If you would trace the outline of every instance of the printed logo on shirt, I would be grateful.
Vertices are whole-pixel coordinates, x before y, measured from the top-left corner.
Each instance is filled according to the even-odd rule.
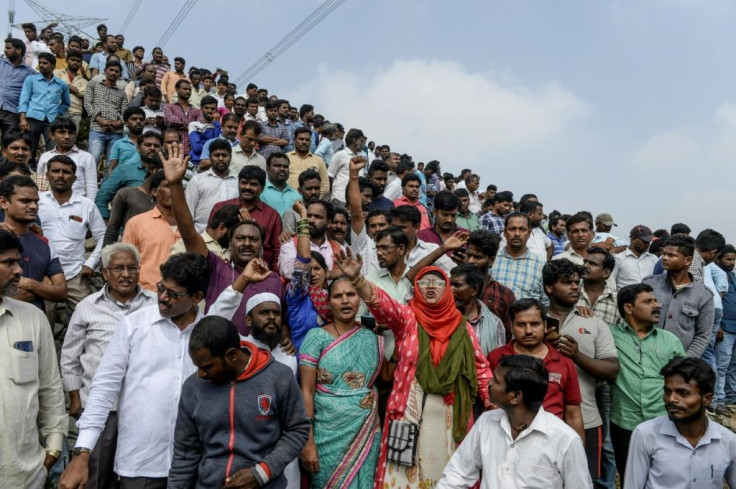
[[[549,376],[548,381],[551,382],[558,384],[561,384],[561,374],[559,373],[553,372],[549,372]]]
[[[591,334],[591,332],[585,328],[582,327],[578,329],[579,334]]]
[[[272,396],[264,394],[258,396],[257,401],[258,399],[258,406],[260,413],[264,416],[268,414],[270,410],[272,402]]]

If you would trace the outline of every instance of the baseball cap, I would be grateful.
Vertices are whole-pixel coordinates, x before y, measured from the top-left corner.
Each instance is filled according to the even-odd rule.
[[[611,214],[607,213],[601,213],[596,216],[595,221],[596,222],[600,222],[605,225],[608,226],[617,226],[617,225],[613,220]]]
[[[631,229],[630,234],[630,238],[638,238],[647,243],[651,242],[654,236],[650,228],[642,225],[638,225]]]

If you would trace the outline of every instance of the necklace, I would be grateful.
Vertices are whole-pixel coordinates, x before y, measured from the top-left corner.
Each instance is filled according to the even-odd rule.
[[[336,326],[337,325],[333,322],[332,324],[334,329],[336,333],[338,338],[341,337],[342,334],[341,334]]]

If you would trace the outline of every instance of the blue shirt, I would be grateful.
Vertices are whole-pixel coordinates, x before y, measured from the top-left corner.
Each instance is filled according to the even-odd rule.
[[[107,59],[109,55],[104,51],[100,53],[94,53],[91,58],[89,62],[90,73],[92,69],[97,69],[100,74],[104,73],[105,67],[107,63]],[[127,63],[121,61],[120,63],[122,68],[121,71],[121,78],[128,80],[131,79],[126,66]]]
[[[267,178],[265,187],[260,196],[261,201],[265,203],[277,211],[281,217],[286,212],[291,209],[295,201],[301,198],[300,194],[286,183],[286,185],[283,191],[282,191],[277,188]]]
[[[27,232],[26,234],[17,236],[23,248],[20,265],[22,269],[22,276],[41,282],[44,277],[52,277],[59,274],[63,274],[63,270],[57,257],[52,258],[50,246],[41,238],[32,232]],[[44,309],[44,301],[40,296],[35,296],[34,300],[30,302],[43,311]]]
[[[135,164],[136,166],[140,166],[141,162],[139,151],[135,143],[134,144],[127,134],[124,137],[116,141],[113,145],[110,156],[110,160],[117,160],[118,162],[117,166],[131,164]]]
[[[558,238],[556,234],[550,231],[547,235],[552,242],[554,247],[553,256],[555,256],[565,251],[565,245],[568,241],[565,235],[561,236],[563,237]]]
[[[209,149],[212,142],[213,141],[218,139],[225,140],[229,141],[232,148],[240,144],[239,139],[236,138],[235,141],[230,141],[225,138],[220,136],[210,139],[204,144],[201,155],[200,160],[209,159],[210,155]]]
[[[141,165],[118,165],[103,184],[100,188],[95,198],[95,203],[99,210],[103,218],[107,219],[111,216],[108,206],[119,189],[126,187],[134,187],[142,185],[146,177],[147,170]]]
[[[331,140],[326,138],[322,138],[314,153],[317,156],[321,157],[327,166],[329,167],[331,161],[334,154],[334,147]]]
[[[22,62],[17,66],[13,65],[7,58],[0,58],[0,109],[15,113],[18,113],[18,106],[24,81],[27,77],[37,73],[33,69],[29,67]]]
[[[721,328],[725,331],[731,333],[736,333],[736,274],[732,271],[726,272],[728,283],[728,290],[722,298],[723,312],[723,317],[721,321]]]
[[[69,86],[56,76],[48,80],[40,73],[25,78],[22,88],[18,106],[18,113],[26,113],[26,117],[35,119],[41,121],[47,120],[52,123],[58,115],[66,113],[70,106]]]

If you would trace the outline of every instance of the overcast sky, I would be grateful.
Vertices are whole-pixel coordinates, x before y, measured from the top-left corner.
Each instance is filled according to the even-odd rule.
[[[370,139],[414,156],[415,161],[440,160],[443,171],[455,173],[468,166],[481,175],[481,186],[492,183],[519,196],[528,192],[537,193],[546,210],[610,212],[619,225],[614,231],[623,236],[637,223],[657,229],[682,220],[697,231],[710,226],[724,233],[730,242],[736,242],[736,218],[733,209],[736,143],[736,102],[733,55],[736,38],[736,7],[728,0],[564,1],[532,0],[508,1],[348,0],[252,81],[296,105],[309,102],[328,119],[362,129]],[[236,78],[321,4],[321,0],[200,0],[163,49],[169,57],[184,56],[190,66],[222,67]],[[148,53],[172,21],[184,0],[145,0],[125,33],[127,48],[143,44]],[[135,0],[72,0],[64,3],[67,14],[108,18],[109,33],[116,33]],[[22,0],[17,2],[16,22],[38,19]]]

